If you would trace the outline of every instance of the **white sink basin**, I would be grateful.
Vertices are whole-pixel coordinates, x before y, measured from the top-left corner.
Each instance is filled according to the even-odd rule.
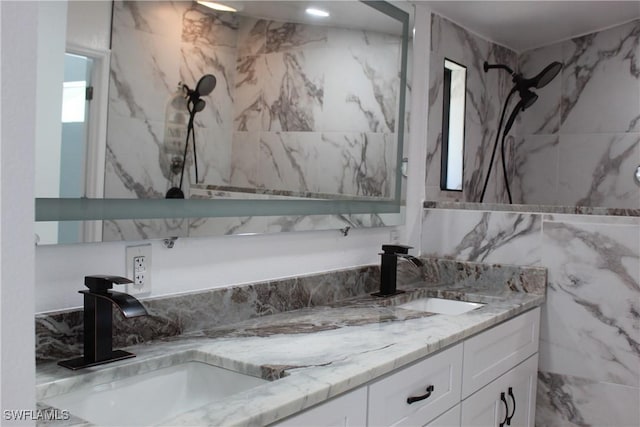
[[[190,361],[104,384],[84,387],[73,392],[45,399],[44,402],[59,409],[63,409],[92,423],[103,426],[149,426],[171,418],[214,401],[268,382],[266,380],[196,361]]]
[[[410,310],[427,312],[440,314],[455,315],[465,313],[483,306],[486,304],[445,299],[441,298],[423,298],[399,305],[398,307]]]

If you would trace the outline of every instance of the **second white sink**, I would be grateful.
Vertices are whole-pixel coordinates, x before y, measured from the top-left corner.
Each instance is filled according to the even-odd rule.
[[[188,361],[180,364],[104,384],[84,387],[69,393],[45,399],[45,403],[57,408],[69,410],[71,414],[78,416],[92,423],[103,426],[130,426],[153,425],[214,401],[268,382],[267,380],[232,371],[197,361]]]
[[[417,311],[429,312],[431,313],[453,315],[461,314],[484,306],[486,304],[445,299],[441,298],[422,298],[397,306],[400,308]]]

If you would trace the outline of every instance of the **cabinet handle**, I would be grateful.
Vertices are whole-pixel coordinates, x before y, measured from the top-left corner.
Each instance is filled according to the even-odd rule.
[[[516,407],[516,401],[514,396],[512,387],[509,387],[508,390],[508,394],[511,398],[513,402],[513,411],[510,416],[507,416],[506,423],[509,427],[511,425],[511,421],[514,415],[515,415]]]
[[[505,408],[505,417],[503,421],[499,424],[499,427],[504,427],[504,426],[508,419],[508,413],[509,411],[507,402],[505,397],[505,393],[503,392],[501,392],[501,400],[504,404]]]
[[[426,389],[426,394],[420,396],[410,397],[407,398],[407,404],[410,404],[429,398],[434,390],[434,386],[433,385],[429,385]]]

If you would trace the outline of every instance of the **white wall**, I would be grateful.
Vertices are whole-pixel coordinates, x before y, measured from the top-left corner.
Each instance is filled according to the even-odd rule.
[[[66,37],[68,45],[79,46],[98,51],[104,50],[110,48],[111,27],[111,13],[112,5],[111,1],[83,1],[73,0],[68,3],[68,10],[67,19],[69,23],[67,27]]]
[[[0,2],[1,35],[0,62],[1,75],[0,170],[0,248],[0,361],[1,371],[0,404],[2,411],[2,425],[13,425],[12,421],[5,419],[4,410],[30,410],[35,408],[34,301],[34,245],[33,241],[34,225],[34,151],[35,141],[36,81],[38,18],[38,2]],[[21,425],[35,424],[29,420]]]
[[[60,191],[62,128],[61,120],[63,83],[64,77],[64,55],[59,55],[60,51],[65,49],[65,33],[59,29],[66,27],[67,12],[66,7],[67,3],[58,1],[39,4],[37,71],[36,85],[38,100],[36,107],[36,138],[35,179],[36,197],[47,197],[56,198],[60,196]],[[42,241],[53,242],[58,242],[58,224],[54,222],[36,223],[36,233]]]
[[[352,230],[346,238],[336,231],[301,232],[251,236],[233,236],[179,239],[173,249],[164,248],[161,241],[152,241],[152,297],[242,283],[280,278],[370,264],[379,263],[380,245],[392,241],[392,231],[398,235],[398,241],[420,248],[422,202],[424,193],[424,167],[426,132],[426,106],[425,102],[428,78],[428,60],[427,55],[429,43],[429,14],[422,9],[419,29],[415,29],[419,45],[414,47],[416,54],[412,76],[421,76],[413,85],[411,132],[409,146],[407,226],[387,228]],[[109,243],[38,247],[36,251],[36,311],[40,312],[81,306],[81,299],[77,291],[83,287],[83,276],[90,274],[125,274],[125,246],[143,242],[115,242]],[[75,25],[73,15],[70,8],[69,23]],[[80,45],[82,41],[77,36],[73,43]],[[94,42],[88,35],[85,44]],[[102,17],[110,19],[110,15]]]
[[[297,232],[268,235],[212,237],[199,239],[191,238],[179,239],[173,249],[166,249],[160,240],[152,241],[152,296],[165,295],[236,284],[293,276],[374,263],[379,261],[380,246],[390,241],[390,227],[365,230],[352,230],[346,238],[338,231]],[[82,306],[81,295],[76,292],[83,287],[83,276],[90,274],[112,274],[125,275],[125,242],[48,246],[38,247],[36,259],[36,312]]]

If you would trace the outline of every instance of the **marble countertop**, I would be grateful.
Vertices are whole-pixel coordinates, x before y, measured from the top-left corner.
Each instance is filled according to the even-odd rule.
[[[177,361],[199,360],[230,369],[274,380],[244,392],[238,393],[163,422],[169,425],[231,425],[244,426],[269,424],[362,385],[392,371],[542,304],[545,296],[507,290],[438,286],[421,287],[415,285],[404,288],[408,293],[385,299],[366,296],[353,298],[330,305],[306,308],[257,318],[127,348],[136,354],[136,358],[78,371],[71,371],[50,362],[37,367],[36,382],[37,401],[41,402],[47,398],[73,390],[81,384],[101,384],[117,379],[171,365]],[[396,306],[407,301],[428,296],[487,303],[484,307],[459,315],[440,315],[403,309]],[[52,422],[56,425],[91,425],[73,415],[70,420]],[[48,408],[40,402],[39,409]]]

